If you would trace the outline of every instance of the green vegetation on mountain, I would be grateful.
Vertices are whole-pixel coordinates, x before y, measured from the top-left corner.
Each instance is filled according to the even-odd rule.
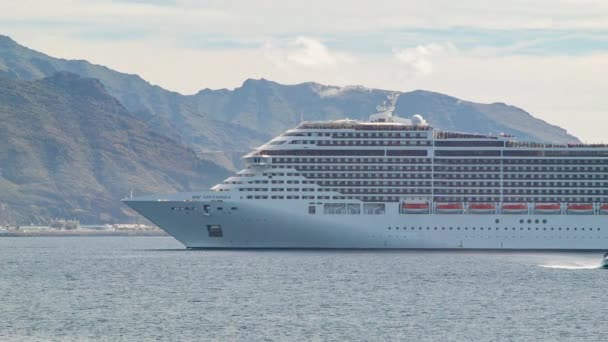
[[[154,131],[127,111],[118,101],[107,93],[99,81],[67,73],[59,73],[48,78],[32,81],[0,79],[0,222],[26,223],[31,222],[44,222],[53,217],[76,218],[84,222],[109,222],[126,218],[127,210],[118,200],[133,190],[134,194],[202,189],[226,174],[226,170],[198,158],[193,151]]]

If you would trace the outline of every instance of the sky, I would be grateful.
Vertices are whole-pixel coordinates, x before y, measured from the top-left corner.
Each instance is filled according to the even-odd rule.
[[[263,78],[287,84],[311,81],[338,86],[354,85],[402,91],[421,89],[436,91],[474,102],[502,102],[517,106],[546,121],[560,126],[587,142],[608,142],[608,31],[608,0],[477,0],[427,0],[423,1],[393,0],[361,1],[355,0],[259,1],[207,0],[94,0],[4,1],[0,2],[0,34],[8,35],[21,44],[56,57],[88,60],[123,72],[138,74],[150,82],[184,94],[195,93],[201,89],[236,88],[247,78]]]

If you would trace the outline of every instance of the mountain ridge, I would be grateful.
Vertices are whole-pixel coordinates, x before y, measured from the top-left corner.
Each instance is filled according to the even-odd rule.
[[[40,80],[28,81],[0,78],[0,183],[0,222],[25,223],[43,223],[51,217],[77,218],[85,223],[115,222],[119,220],[128,220],[133,214],[118,201],[132,189],[135,193],[166,192],[203,189],[225,175],[227,171],[199,158],[193,151],[150,129],[125,109],[120,102],[107,93],[104,86],[97,80],[64,72]]]
[[[73,217],[92,223],[129,219],[131,214],[117,201],[132,188],[137,193],[195,190],[207,188],[241,167],[240,156],[304,120],[329,120],[346,118],[366,120],[390,94],[399,94],[394,114],[405,117],[420,113],[437,129],[475,133],[505,133],[515,135],[520,139],[563,143],[579,141],[564,129],[550,124],[515,106],[499,102],[490,104],[478,103],[427,90],[404,92],[368,88],[358,85],[341,87],[309,82],[287,85],[265,79],[246,79],[241,86],[231,89],[202,89],[193,95],[183,95],[152,84],[137,75],[123,73],[83,60],[58,59],[23,46],[8,37],[0,35],[0,190],[0,222],[42,222],[50,217]]]
[[[579,140],[562,129],[538,119],[523,114],[528,113],[516,106],[499,108],[501,104],[484,104],[467,101],[466,111],[457,105],[461,100],[451,96],[426,90],[417,90],[410,92],[399,92],[355,86],[340,87],[310,82],[287,85],[265,79],[247,78],[241,86],[231,89],[203,89],[191,95],[184,95],[152,84],[137,75],[118,72],[103,66],[80,60],[57,59],[20,45],[9,38],[10,48],[0,48],[0,62],[20,71],[13,73],[12,78],[34,79],[63,70],[98,79],[105,85],[108,91],[141,120],[148,123],[152,128],[180,142],[191,146],[198,152],[222,149],[232,151],[244,151],[256,146],[298,123],[303,115],[307,120],[334,119],[346,117],[363,120],[375,111],[375,107],[383,102],[389,93],[400,93],[396,114],[409,116],[413,107],[439,129],[446,130],[470,131],[476,129],[493,129],[495,133],[508,133],[519,137],[523,140],[541,140],[551,142],[578,142]],[[422,97],[429,99],[436,98],[433,105],[420,103]],[[471,123],[453,117],[454,113],[466,118],[475,118]],[[450,120],[440,119],[437,114],[453,113]],[[459,100],[445,102],[441,109],[439,100],[444,97]],[[221,128],[226,134],[217,133]],[[509,116],[518,118],[509,120]]]

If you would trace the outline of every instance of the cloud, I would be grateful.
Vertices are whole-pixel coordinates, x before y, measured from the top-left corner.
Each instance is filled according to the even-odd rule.
[[[309,37],[301,36],[282,44],[267,42],[263,48],[265,56],[276,66],[280,68],[300,67],[316,69],[321,68],[334,68],[338,66],[342,63],[354,63],[354,58],[348,54],[330,51],[328,47],[319,40]]]
[[[420,45],[413,48],[395,49],[393,52],[395,59],[405,67],[405,74],[416,76],[423,75],[427,75],[432,73],[434,68],[433,65],[433,60],[440,55],[445,55],[456,51],[456,48],[451,44],[442,44],[433,43],[425,45]]]
[[[185,93],[194,93],[202,88],[236,88],[247,78],[265,78],[284,83],[312,81],[339,86],[319,89],[322,96],[338,96],[351,84],[363,84],[369,87],[399,90],[429,89],[480,102],[506,102],[519,106],[548,121],[571,129],[582,138],[597,140],[606,136],[603,129],[608,123],[608,104],[606,74],[608,67],[608,0],[486,0],[429,0],[423,3],[412,0],[385,0],[381,6],[372,2],[345,0],[308,0],[305,6],[298,2],[269,0],[247,1],[205,0],[57,0],[51,1],[21,0],[17,1],[0,1],[0,33],[9,35],[22,44],[57,57],[85,59],[128,73],[136,73],[156,84]]]

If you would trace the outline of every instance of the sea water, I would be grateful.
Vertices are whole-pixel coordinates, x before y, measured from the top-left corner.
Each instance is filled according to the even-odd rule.
[[[170,237],[81,237],[7,238],[0,238],[0,341],[134,341],[151,340],[174,341],[443,341],[604,341],[608,339],[608,270],[597,269],[602,253],[415,251],[189,251]]]

